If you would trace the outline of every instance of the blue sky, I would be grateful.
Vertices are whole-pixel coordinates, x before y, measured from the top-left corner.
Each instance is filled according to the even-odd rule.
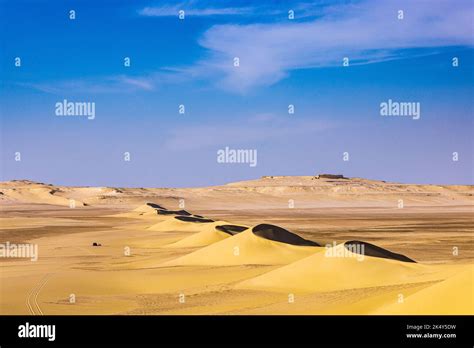
[[[0,97],[1,127],[1,180],[24,178],[57,184],[72,185],[183,187],[213,185],[267,175],[310,175],[323,172],[409,183],[473,184],[473,114],[474,70],[473,5],[471,1],[294,1],[282,2],[240,1],[0,1],[1,83]],[[421,103],[421,117],[417,120],[407,117],[381,117],[379,104],[388,100]],[[55,103],[64,100],[96,103],[96,116],[93,121],[83,117],[56,117]],[[234,149],[257,149],[259,165],[216,163],[216,152],[227,146]],[[184,116],[177,113],[180,103],[187,107]],[[131,57],[131,67],[124,67],[124,57]],[[240,57],[240,67],[233,67],[233,57]],[[288,114],[288,104],[295,104],[295,114]],[[124,161],[123,152],[130,152],[131,161]],[[452,67],[453,56],[459,58],[459,66]],[[68,19],[70,9],[76,12],[75,20]],[[180,9],[185,10],[185,20],[178,19]],[[21,57],[21,67],[15,67],[15,57]],[[343,57],[349,57],[349,66],[343,67]],[[15,161],[15,152],[21,152],[21,161]],[[343,152],[349,152],[349,161],[343,161]],[[458,152],[459,161],[452,161],[453,152]],[[290,10],[294,11],[294,19],[287,18]],[[403,19],[398,18],[398,10],[403,10]]]

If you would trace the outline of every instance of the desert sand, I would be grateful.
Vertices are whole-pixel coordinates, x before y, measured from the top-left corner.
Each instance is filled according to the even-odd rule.
[[[130,188],[57,186],[25,180],[0,182],[0,243],[38,245],[38,259],[0,257],[0,313],[40,315],[57,314],[401,314],[474,314],[473,186],[421,185],[392,183],[367,179],[305,176],[267,176],[259,179],[203,188]]]

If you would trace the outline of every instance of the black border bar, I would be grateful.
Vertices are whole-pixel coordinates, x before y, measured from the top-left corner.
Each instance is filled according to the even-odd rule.
[[[240,345],[270,345],[281,344],[289,346],[322,344],[327,346],[352,345],[434,346],[439,345],[472,347],[474,342],[474,329],[473,316],[0,316],[0,324],[1,330],[0,347],[24,346],[38,343],[46,345],[126,345],[137,346],[149,344],[182,345],[217,345],[221,346]],[[55,339],[52,343],[46,338],[18,338],[19,326],[27,323],[37,325],[55,325]],[[407,334],[423,334],[455,334],[456,337],[443,338],[425,337],[419,338],[407,337]]]

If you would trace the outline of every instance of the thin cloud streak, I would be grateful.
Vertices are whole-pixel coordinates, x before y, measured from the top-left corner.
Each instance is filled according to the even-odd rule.
[[[27,88],[31,88],[46,93],[60,95],[71,93],[127,93],[137,91],[150,91],[156,88],[155,78],[146,76],[142,77],[133,77],[122,75],[117,76],[109,76],[101,78],[89,78],[69,80],[63,80],[47,82],[18,82],[17,85]]]
[[[210,8],[196,8],[190,3],[183,3],[183,4],[171,6],[167,5],[156,7],[145,7],[139,10],[137,14],[148,17],[163,17],[178,16],[181,10],[185,11],[185,16],[223,16],[242,15],[252,13],[252,8],[246,7],[238,7],[216,8],[218,7]]]
[[[348,57],[352,63],[365,64],[412,57],[406,50],[424,49],[426,54],[432,54],[437,48],[457,46],[474,46],[470,22],[474,13],[472,1],[459,1],[455,4],[444,0],[437,0],[428,2],[397,1],[383,2],[367,1],[357,4],[334,6],[320,18],[310,22],[296,22],[242,25],[234,24],[212,26],[200,39],[198,43],[208,51],[208,56],[187,69],[191,75],[203,77],[213,80],[216,85],[228,90],[240,93],[256,87],[272,85],[287,77],[292,70],[309,68],[341,66],[343,57]],[[240,60],[240,67],[234,67],[232,61],[237,56]],[[399,9],[403,9],[405,17],[401,20],[397,19]]]
[[[198,44],[206,51],[205,58],[187,66],[162,67],[156,71],[142,76],[113,76],[76,80],[39,83],[23,83],[24,86],[34,88],[43,92],[61,94],[65,91],[87,91],[97,93],[116,93],[154,90],[166,85],[201,81],[232,93],[244,94],[254,89],[269,86],[287,78],[295,70],[342,66],[343,57],[348,57],[351,65],[371,64],[394,60],[437,54],[447,47],[474,47],[471,19],[474,15],[474,4],[468,0],[460,0],[455,3],[447,0],[438,0],[415,2],[409,0],[385,1],[366,0],[359,2],[343,3],[320,8],[303,3],[296,5],[295,21],[284,18],[284,22],[213,25],[198,40]],[[239,14],[255,11],[261,13],[262,8],[254,9],[246,7],[238,8],[195,8],[195,2],[187,2],[182,5],[189,8],[186,13],[198,15]],[[164,16],[177,15],[181,5],[165,5],[161,7],[147,7],[139,11],[144,16]],[[319,16],[310,21],[297,21],[298,16],[307,16],[311,13]],[[396,18],[400,9],[404,11],[403,21]],[[240,61],[239,68],[232,65],[236,56]]]

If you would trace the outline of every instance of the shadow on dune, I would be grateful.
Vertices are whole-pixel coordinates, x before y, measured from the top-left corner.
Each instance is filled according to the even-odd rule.
[[[175,219],[182,221],[188,222],[201,223],[210,223],[215,221],[211,219],[193,217],[191,216],[176,216]]]
[[[293,245],[304,246],[320,246],[318,243],[304,239],[301,237],[280,227],[274,225],[266,224],[261,224],[256,226],[251,230],[256,235],[263,238],[275,241]]]
[[[153,208],[157,209],[161,209],[165,210],[167,209],[157,204],[153,203],[147,203],[145,204]]]
[[[218,226],[215,226],[216,230],[227,233],[227,234],[234,235],[239,233],[247,229],[247,227],[235,225],[222,225]]]
[[[157,210],[158,215],[173,215],[188,216],[192,215],[192,214],[184,210]]]
[[[362,254],[367,256],[390,259],[405,262],[410,262],[415,263],[417,262],[401,254],[394,253],[390,251],[369,243],[360,241],[349,241],[344,243],[344,247],[348,250],[354,253]]]

